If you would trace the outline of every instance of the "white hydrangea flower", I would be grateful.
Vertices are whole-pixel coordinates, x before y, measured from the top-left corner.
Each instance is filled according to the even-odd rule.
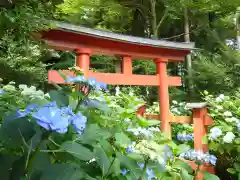
[[[120,93],[120,89],[118,85],[115,89],[116,90],[116,94],[114,95],[119,96]]]
[[[231,132],[227,132],[227,134],[223,137],[223,141],[226,143],[233,143],[231,142],[235,139],[235,135]]]
[[[13,91],[17,91],[16,90],[15,86],[9,84],[2,87],[4,88],[1,88],[5,91],[9,91],[9,92]]]
[[[172,103],[176,105],[177,104],[179,103],[175,100],[173,100]]]
[[[227,117],[231,117],[232,115],[233,114],[229,111],[227,111],[222,114]]]
[[[44,93],[43,91],[39,90],[37,91],[35,86],[28,87],[24,85],[22,85],[18,88],[22,89],[21,95],[25,96],[29,96],[28,97],[33,99],[34,98],[44,99],[45,94]]]
[[[223,110],[223,107],[218,105],[215,107],[219,110]]]
[[[129,93],[129,96],[134,96],[134,94],[131,90]]]
[[[223,100],[225,98],[224,94],[220,94],[219,97],[220,98]]]
[[[44,96],[44,97],[49,98],[50,98],[49,92],[48,94],[47,92]]]
[[[129,123],[131,120],[128,118],[126,118],[125,117],[124,122]]]
[[[21,84],[18,86],[20,87],[18,88],[23,90],[27,88],[27,85],[23,84]]]
[[[232,118],[226,118],[225,121],[228,122],[233,122]]]

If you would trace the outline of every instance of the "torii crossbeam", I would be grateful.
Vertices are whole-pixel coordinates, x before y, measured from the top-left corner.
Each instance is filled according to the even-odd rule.
[[[181,86],[181,81],[180,77],[169,77],[167,74],[167,63],[170,61],[175,62],[184,61],[185,56],[189,54],[194,48],[194,43],[180,43],[160,40],[156,40],[129,36],[103,31],[82,27],[60,22],[56,22],[56,28],[41,33],[41,39],[45,40],[48,45],[58,50],[68,50],[76,52],[76,65],[82,69],[86,78],[96,78],[97,81],[105,82],[106,84],[121,85],[157,86],[159,90],[160,117],[161,123],[161,130],[171,136],[171,128],[169,118],[170,113],[168,87],[171,86]],[[121,73],[104,73],[94,72],[89,69],[90,57],[93,54],[116,55],[122,57],[122,69]],[[156,63],[157,70],[156,75],[137,75],[132,73],[132,58],[144,58],[152,60]],[[63,79],[57,71],[52,70],[48,72],[48,82],[64,83]],[[74,75],[67,71],[62,71],[66,75]]]

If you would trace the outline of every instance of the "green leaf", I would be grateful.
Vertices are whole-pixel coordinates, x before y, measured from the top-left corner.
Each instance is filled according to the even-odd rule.
[[[51,165],[50,158],[49,154],[47,153],[45,153],[41,152],[37,154],[36,157],[33,162],[31,166],[32,167],[29,167],[28,171],[29,173],[29,177],[30,175],[33,180],[36,176],[37,178],[45,168]]]
[[[22,118],[18,119],[13,119],[15,120],[8,119],[4,120],[0,130],[0,140],[2,140],[6,148],[7,147],[14,148],[22,146],[24,144],[24,140],[26,142],[33,137],[34,133],[35,135],[34,127],[33,123],[32,123],[26,118]]]
[[[144,159],[144,157],[137,153],[136,153],[132,152],[134,153],[129,153],[127,156],[132,159],[138,161],[143,161]]]
[[[148,126],[151,126],[160,125],[160,121],[158,120],[148,120],[147,123],[148,121]]]
[[[120,133],[116,133],[115,136],[116,141],[115,144],[120,147],[127,148],[127,147],[131,142],[131,141],[128,137],[127,135],[122,132]]]
[[[235,174],[236,172],[237,171],[233,168],[228,168],[227,171],[232,174]]]
[[[84,161],[88,161],[94,158],[95,157],[93,152],[91,151],[87,148],[83,146],[82,145],[75,142],[67,141],[68,142],[64,142],[59,149],[64,150],[72,155],[77,158]]]
[[[136,161],[130,159],[126,156],[122,155],[121,157],[120,155],[118,156],[121,163],[121,165],[122,165],[128,169],[134,177],[134,179],[138,179],[142,174],[142,171],[137,164]]]
[[[207,135],[206,135],[202,137],[202,144],[208,144],[208,139]]]
[[[187,180],[192,180],[193,176],[189,174],[187,170],[182,168],[181,169],[181,175],[182,179]]]
[[[208,173],[209,172],[204,172],[204,180],[220,180],[219,177],[216,176],[216,175]]]
[[[79,140],[82,141],[80,142],[84,144],[88,144],[90,145],[104,139],[108,139],[111,135],[108,131],[107,129],[103,129],[102,127],[102,129],[96,124],[90,124],[90,125],[86,127],[84,134],[81,136]]]
[[[176,151],[177,155],[178,155],[187,151],[190,149],[189,145],[184,144],[180,144],[178,147],[177,152]]]
[[[188,173],[192,173],[193,171],[191,167],[192,166],[188,166],[190,165],[186,162],[179,159],[177,159],[172,166],[172,168],[183,169],[185,169]]]
[[[113,157],[112,160],[114,160],[114,161],[110,169],[110,173],[112,173],[116,176],[118,176],[119,175],[121,171],[120,165],[120,161],[117,156],[116,158],[115,156],[115,160]]]
[[[104,176],[108,173],[110,165],[110,163],[109,159],[104,151],[101,147],[95,147],[94,149],[94,153],[96,157],[96,160],[102,171],[102,175]]]
[[[52,100],[55,101],[56,101],[57,105],[60,106],[67,106],[69,104],[69,100],[68,96],[61,91],[60,91],[53,90],[49,92],[49,94]]]
[[[115,151],[114,150],[111,144],[106,140],[102,140],[98,142],[100,143],[99,144],[102,146],[103,150],[107,153],[105,154],[111,154]]]
[[[73,164],[52,164],[54,165],[46,166],[44,170],[41,177],[41,180],[78,180],[84,177],[84,172],[77,166]]]
[[[13,165],[14,161],[18,159],[19,157],[12,154],[8,154],[10,155],[3,155],[5,156],[1,155],[0,158],[0,170],[1,178],[4,179],[10,179],[10,173],[9,169],[13,168],[12,167],[12,163]]]
[[[240,163],[236,163],[238,162],[234,163],[234,167],[238,173],[239,171],[240,173]]]

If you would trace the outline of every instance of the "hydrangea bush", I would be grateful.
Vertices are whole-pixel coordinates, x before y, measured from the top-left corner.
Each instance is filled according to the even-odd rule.
[[[193,126],[188,124],[172,124],[172,130],[173,140],[174,140],[178,143],[182,143],[184,142],[192,146],[193,144]],[[191,115],[191,111],[187,108],[186,107],[186,102],[179,102],[175,100],[174,99],[171,103],[170,108],[171,113],[176,116],[186,116]],[[154,101],[153,106],[149,107],[148,108],[146,111],[147,114],[159,114],[159,103]]]
[[[88,180],[122,180],[127,179],[132,180],[171,179],[193,179],[195,176],[192,170],[187,163],[176,157],[188,149],[186,145],[178,146],[167,138],[160,131],[158,127],[159,121],[149,121],[141,117],[136,117],[136,109],[144,102],[131,94],[125,94],[121,92],[113,96],[106,92],[101,92],[106,89],[106,84],[97,82],[95,79],[86,79],[80,74],[76,77],[68,77],[66,81],[77,85],[73,88],[56,86],[59,90],[53,90],[46,94],[32,86],[20,85],[17,88],[12,82],[2,87],[0,98],[1,108],[1,116],[0,139],[1,150],[0,157],[1,161],[0,168],[1,179],[31,179],[51,180],[55,179]]]
[[[238,92],[233,96],[225,96],[222,94],[216,97],[209,95],[205,91],[205,99],[209,105],[210,114],[214,120],[214,125],[210,128],[208,136],[209,148],[224,162],[222,163],[228,162],[228,167],[227,171],[235,175],[240,177],[240,95]]]
[[[228,172],[236,176],[240,176],[240,107],[240,95],[238,92],[233,96],[226,96],[222,94],[218,96],[209,95],[206,90],[203,94],[203,100],[208,103],[209,114],[213,117],[213,126],[209,127],[209,131],[207,137],[203,137],[203,141],[208,141],[210,151],[218,158],[218,163],[219,169],[226,168]],[[191,125],[184,125],[181,124],[173,126],[173,139],[179,144],[183,143],[190,145],[193,149],[193,144],[190,142],[193,142],[193,130]],[[189,115],[192,113],[186,107],[186,103],[180,103],[176,101],[172,101],[171,110],[172,113],[177,116],[182,115]],[[189,159],[190,160],[195,159],[197,152],[191,150],[180,155],[181,158]],[[158,103],[155,103],[154,106],[148,109],[148,113],[159,113],[158,107]],[[203,155],[200,156],[204,157]]]

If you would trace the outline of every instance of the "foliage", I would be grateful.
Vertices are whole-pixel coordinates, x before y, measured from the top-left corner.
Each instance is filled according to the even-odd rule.
[[[240,172],[239,166],[240,162],[240,156],[239,158],[240,151],[239,147],[240,139],[240,130],[239,97],[239,93],[236,93],[235,96],[225,96],[222,94],[215,98],[211,95],[207,95],[205,98],[211,107],[210,110],[210,114],[214,119],[214,124],[211,128],[208,136],[209,140],[209,148],[219,156],[228,157],[231,163],[231,167],[228,168],[228,172],[235,174],[239,176]]]
[[[37,84],[46,80],[46,65],[39,59],[46,53],[46,49],[44,47],[41,43],[34,40],[34,36],[33,34],[40,30],[46,29],[49,25],[47,23],[46,18],[52,17],[52,8],[53,6],[51,1],[22,1],[18,0],[20,1],[16,1],[14,6],[6,8],[0,6],[0,51],[1,77],[7,82],[13,80],[19,83]]]
[[[154,128],[158,123],[158,121],[147,121],[146,119],[136,116],[135,112],[142,100],[132,95],[128,95],[121,92],[115,97],[98,90],[107,88],[103,83],[98,83],[93,79],[85,80],[77,70],[79,76],[75,77],[68,77],[66,82],[72,82],[77,85],[74,89],[64,88],[57,86],[59,90],[50,91],[48,95],[32,87],[21,85],[17,88],[12,84],[3,86],[0,98],[1,104],[6,104],[11,105],[11,109],[7,110],[2,109],[3,117],[0,130],[1,136],[1,174],[5,179],[9,179],[10,177],[30,179],[70,179],[138,179],[140,176],[143,179],[170,179],[174,178],[179,179],[192,179],[193,177],[191,168],[185,163],[175,157],[189,148],[186,146],[178,146],[168,139],[160,132],[158,128]],[[16,102],[11,102],[11,98],[17,95]],[[140,133],[136,133],[135,129],[140,130]],[[74,91],[77,87],[80,91]]]

